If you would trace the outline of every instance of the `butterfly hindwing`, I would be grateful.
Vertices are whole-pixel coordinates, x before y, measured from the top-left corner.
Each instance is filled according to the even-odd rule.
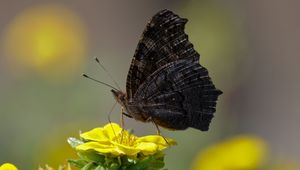
[[[139,42],[133,58],[131,64],[127,78],[126,90],[128,99],[131,100],[139,87],[146,79],[149,76],[158,69],[168,63],[175,61],[179,59],[187,58],[191,58],[195,61],[199,61],[199,54],[193,49],[193,45],[189,42],[187,34],[185,34],[184,29],[187,19],[181,18],[179,16],[168,10],[162,10],[154,16],[152,18],[146,27]]]
[[[215,111],[216,101],[221,92],[222,91],[216,89],[211,80],[206,69],[197,62],[190,59],[182,59],[170,63],[157,70],[145,80],[143,84],[138,89],[134,97],[134,103],[138,103],[144,109],[143,112],[149,114],[147,116],[152,117],[156,122],[162,126],[173,129],[184,129],[189,127],[193,127],[202,130],[208,130],[209,125]]]

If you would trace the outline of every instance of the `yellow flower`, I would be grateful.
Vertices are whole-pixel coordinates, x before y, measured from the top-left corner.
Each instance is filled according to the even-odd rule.
[[[0,166],[0,170],[18,170],[17,167],[12,164],[8,163],[4,163],[4,164]]]
[[[266,145],[262,139],[252,136],[248,136],[244,135],[242,136],[238,136],[218,144],[211,146],[204,150],[198,155],[192,168],[192,170],[234,170],[232,169],[239,170],[241,169],[246,170],[256,170],[261,168],[265,160],[267,151]]]
[[[141,137],[138,137],[121,128],[118,124],[113,123],[109,123],[102,128],[96,128],[90,131],[84,133],[79,136],[88,142],[86,142],[77,146],[76,148],[78,151],[82,151],[93,150],[105,154],[110,154],[114,156],[126,155],[134,157],[138,154],[142,154],[146,156],[148,155],[152,155],[160,151],[169,147],[169,146],[176,145],[175,141],[171,139],[165,139],[161,136],[157,135],[153,135]]]

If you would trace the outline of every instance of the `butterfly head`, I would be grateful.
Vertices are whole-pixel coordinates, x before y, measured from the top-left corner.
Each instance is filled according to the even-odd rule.
[[[123,106],[125,106],[126,102],[126,94],[121,91],[117,90],[119,91],[112,89],[111,91],[113,95],[117,102],[121,104]]]

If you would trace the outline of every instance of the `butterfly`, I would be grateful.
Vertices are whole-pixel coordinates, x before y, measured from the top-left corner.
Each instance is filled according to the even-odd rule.
[[[126,89],[126,93],[119,90],[113,89],[111,91],[117,101],[123,108],[123,114],[138,121],[147,122],[152,122],[164,128],[175,130],[183,130],[190,127],[198,129],[202,131],[207,131],[213,115],[216,110],[216,102],[219,95],[223,93],[216,88],[208,74],[208,70],[199,64],[200,55],[194,50],[193,45],[188,39],[188,35],[183,31],[188,20],[180,17],[169,10],[165,9],[155,14],[147,24],[135,51],[127,77]]]

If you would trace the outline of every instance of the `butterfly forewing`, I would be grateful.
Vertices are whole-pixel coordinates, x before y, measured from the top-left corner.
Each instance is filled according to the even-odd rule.
[[[193,49],[193,45],[189,42],[188,37],[185,33],[184,29],[187,19],[181,18],[179,16],[168,10],[162,10],[154,16],[152,18],[146,27],[139,42],[132,61],[127,78],[126,90],[128,99],[132,99],[136,91],[140,85],[144,82],[146,78],[159,68],[166,64],[179,59],[186,58],[194,58],[194,60],[199,60],[199,54]]]

